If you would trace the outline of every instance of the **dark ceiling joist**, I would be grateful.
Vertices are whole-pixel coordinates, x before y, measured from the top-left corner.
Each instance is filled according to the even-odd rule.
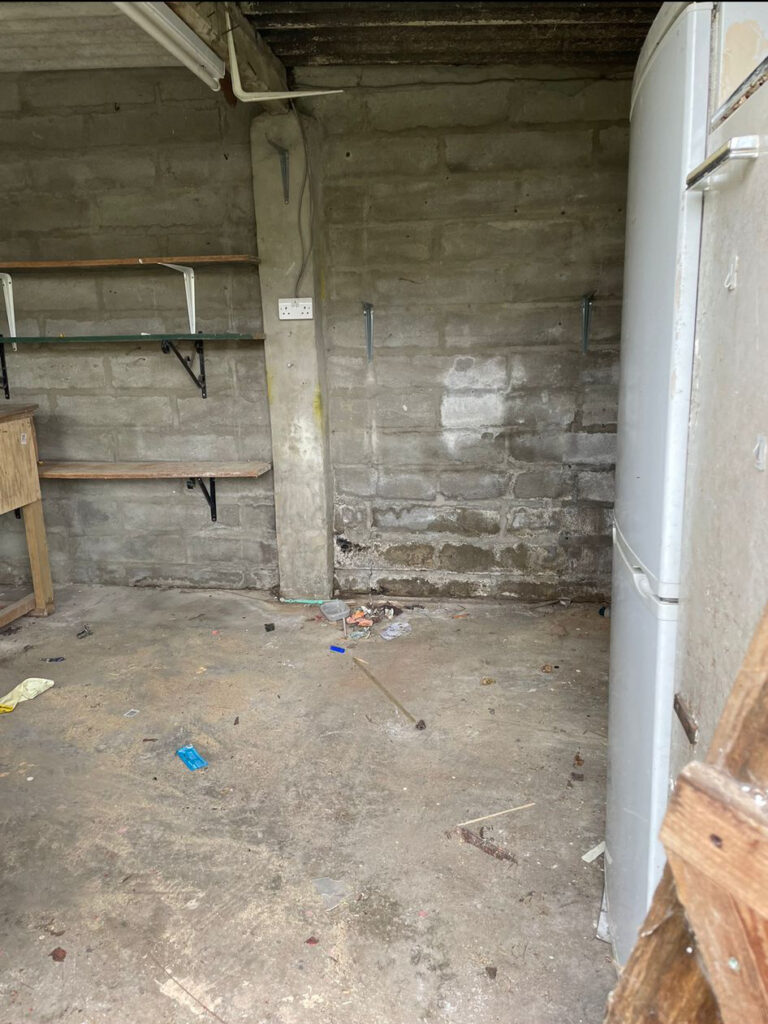
[[[568,38],[552,37],[550,31],[537,27],[524,38],[500,35],[494,30],[486,28],[466,36],[458,47],[452,39],[437,31],[422,32],[417,37],[412,30],[391,30],[385,38],[376,38],[361,30],[348,30],[342,35],[333,30],[316,30],[310,39],[296,32],[281,32],[269,37],[269,43],[287,65],[292,66],[302,63],[323,65],[387,63],[472,64],[490,64],[519,61],[530,62],[545,62],[554,58],[578,57],[583,60],[599,62],[606,60],[606,47],[601,45],[601,37],[591,33],[570,34]],[[631,60],[636,57],[644,37],[643,33],[635,36],[611,40],[610,56],[613,61]]]
[[[344,2],[267,2],[244,0],[239,6],[257,32],[287,66],[311,65],[434,64],[567,63],[633,65],[660,4],[656,2],[614,3],[492,2],[389,2],[385,0],[351,0]]]
[[[608,3],[539,3],[506,1],[449,3],[439,2],[379,2],[375,0],[350,0],[346,2],[300,2],[270,3],[257,0],[245,0],[239,5],[258,30],[290,30],[362,28],[429,27],[508,27],[546,24],[555,27],[582,26],[588,23],[597,27],[610,23],[617,25],[640,24],[646,29],[659,7],[659,3],[614,4]]]

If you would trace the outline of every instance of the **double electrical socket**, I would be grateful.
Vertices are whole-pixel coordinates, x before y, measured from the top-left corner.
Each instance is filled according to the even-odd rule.
[[[313,320],[313,300],[310,296],[304,298],[284,298],[278,300],[278,314],[279,320]]]

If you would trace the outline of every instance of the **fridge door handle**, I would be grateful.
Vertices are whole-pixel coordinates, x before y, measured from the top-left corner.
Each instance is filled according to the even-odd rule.
[[[653,600],[654,596],[650,583],[646,574],[641,570],[632,567],[632,576],[633,582],[637,590],[644,599],[649,600]]]
[[[760,154],[760,136],[755,135],[733,137],[710,155],[686,176],[686,191],[706,191],[712,188],[720,178],[715,179],[715,172],[722,169],[730,160],[751,160],[757,158]]]

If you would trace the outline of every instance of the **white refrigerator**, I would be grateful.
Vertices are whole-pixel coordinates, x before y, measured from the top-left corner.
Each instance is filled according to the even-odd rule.
[[[683,505],[693,355],[702,196],[685,191],[685,176],[705,158],[712,4],[666,4],[662,6],[642,50],[633,81],[622,332],[611,621],[606,849],[606,906],[609,931],[617,959],[623,964],[631,951],[666,859],[657,837],[669,794],[669,769]]]

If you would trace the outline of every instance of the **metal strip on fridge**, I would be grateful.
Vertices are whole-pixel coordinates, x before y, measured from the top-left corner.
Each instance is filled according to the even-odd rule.
[[[665,621],[676,621],[678,617],[679,605],[678,601],[661,598],[654,592],[648,575],[633,554],[622,535],[620,529],[614,524],[613,531],[613,540],[615,549],[631,573],[633,582],[638,593],[657,619]]]

